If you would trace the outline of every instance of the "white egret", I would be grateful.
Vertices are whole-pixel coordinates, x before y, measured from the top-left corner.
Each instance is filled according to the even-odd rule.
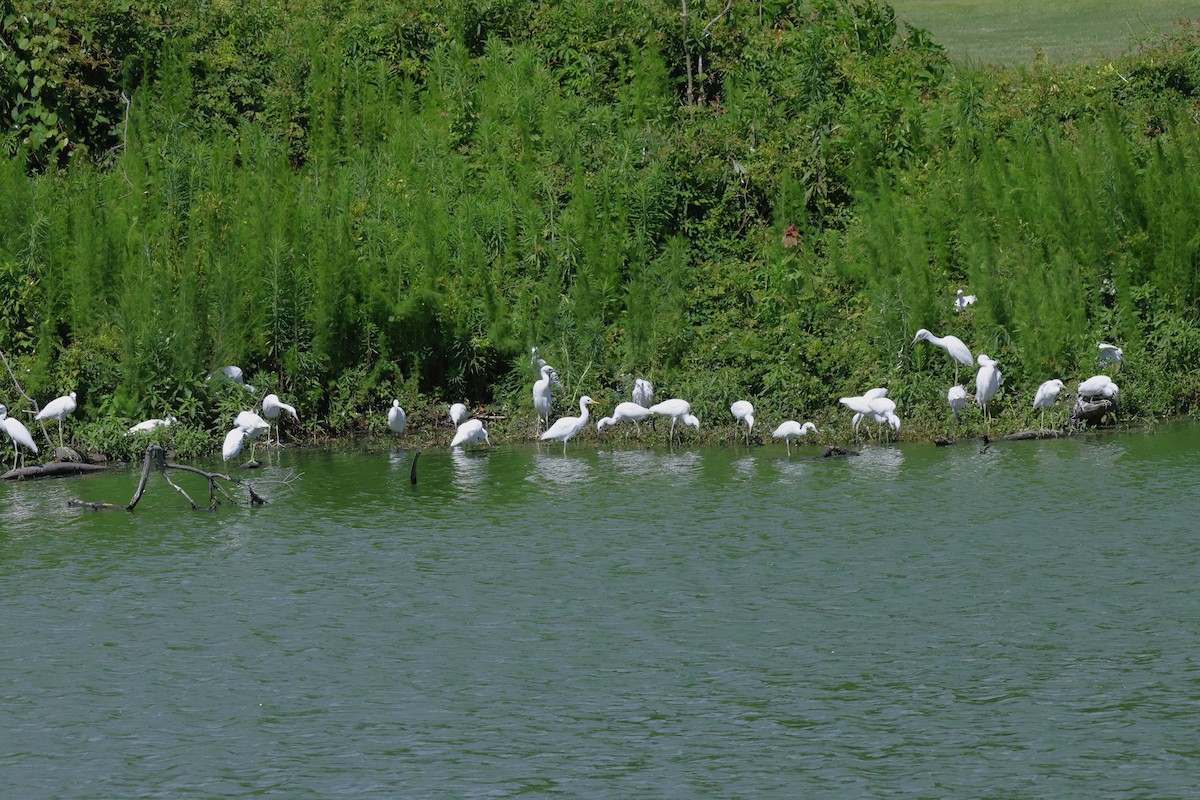
[[[455,447],[469,444],[477,442],[481,437],[490,447],[490,440],[481,420],[470,419],[465,421],[459,425],[450,446]]]
[[[754,406],[748,401],[740,400],[735,402],[731,405],[730,410],[735,419],[737,425],[745,421],[747,428],[747,442],[748,446],[750,442],[750,437],[754,423]]]
[[[538,348],[535,346],[531,348],[531,358],[530,363],[532,369],[535,373],[540,371],[542,367],[546,366],[547,362],[543,359],[539,357]]]
[[[467,420],[468,414],[467,407],[462,403],[454,403],[449,407],[449,411],[453,424],[457,427]]]
[[[622,402],[615,407],[612,416],[601,418],[596,424],[597,430],[625,421],[632,421],[640,437],[640,430],[639,422],[652,414],[650,410],[635,402]]]
[[[689,413],[683,415],[680,419],[681,425],[693,427],[696,431],[700,431],[700,422],[696,416]]]
[[[552,391],[551,386],[555,376],[555,369],[547,364],[543,364],[540,369],[541,378],[534,383],[532,391],[533,404],[538,417],[539,431],[543,425],[548,425],[552,406]]]
[[[407,419],[405,412],[399,403],[398,399],[394,399],[392,405],[387,414],[387,426],[393,433],[402,434],[406,431]]]
[[[206,376],[205,381],[212,381],[215,377],[218,382],[227,382],[232,383],[241,387],[252,394],[256,391],[254,386],[245,383],[243,370],[239,367],[235,365],[229,365],[222,368],[219,373],[215,371]]]
[[[59,397],[49,403],[39,412],[35,416],[36,420],[54,419],[58,420],[58,428],[60,439],[60,448],[63,447],[62,423],[65,418],[76,410],[77,406],[76,399],[76,394],[73,390],[68,395]]]
[[[297,422],[299,422],[297,413],[294,407],[282,402],[277,395],[272,393],[267,395],[262,402],[263,417],[269,421],[278,420],[282,412],[287,412]],[[276,439],[277,443],[281,443],[278,431],[278,424],[276,421],[277,432]],[[268,428],[268,437],[267,441],[270,445],[270,432]]]
[[[584,428],[589,418],[588,406],[595,402],[588,396],[582,396],[579,401],[580,413],[578,417],[570,416],[559,418],[548,430],[541,434],[540,439],[545,440],[557,439],[563,442],[565,454],[567,441]]]
[[[918,330],[910,346],[914,346],[921,341],[926,341],[945,350],[955,363],[955,381],[957,384],[960,365],[970,366],[974,363],[969,348],[958,338],[952,335],[941,337],[935,336],[924,328]]]
[[[172,416],[168,416],[164,419],[152,418],[139,423],[129,428],[126,435],[132,435],[142,433],[151,432],[161,427],[169,427],[175,423],[176,419]]]
[[[633,402],[642,407],[647,408],[653,405],[654,389],[652,383],[648,380],[641,378],[636,378],[633,385],[632,396]]]
[[[956,296],[955,303],[955,309],[956,313],[964,310],[970,305],[974,304],[977,299],[975,295],[965,295],[963,290],[959,289]]]
[[[235,427],[243,431],[245,438],[251,441],[252,446],[250,460],[253,461],[257,439],[264,433],[269,433],[269,425],[265,419],[251,411],[241,411],[235,419]],[[228,444],[228,435],[226,441]],[[240,443],[238,449],[240,450]]]
[[[672,421],[669,436],[669,442],[673,440],[673,434],[677,421],[686,424],[692,424],[684,418],[691,416],[690,402],[677,398],[673,398],[653,405],[648,410],[652,413],[670,417]],[[699,420],[692,416],[695,421],[695,428],[699,430]]]
[[[950,387],[947,393],[947,400],[950,406],[956,422],[961,422],[960,414],[965,408],[968,398],[968,394],[963,386],[960,384]]]
[[[0,426],[13,444],[14,450],[13,470],[17,469],[18,455],[22,467],[24,467],[24,455],[21,451],[21,448],[32,451],[35,455],[40,452],[29,431],[23,423],[16,419],[7,416],[7,406],[0,404]]]
[[[1099,360],[1102,365],[1112,364],[1119,365],[1123,363],[1123,350],[1119,347],[1106,343],[1102,342],[1098,343],[1099,355]]]
[[[868,397],[868,403],[874,420],[879,427],[888,426],[899,432],[901,424],[899,417],[895,414],[896,404],[893,400],[884,396]]]
[[[998,363],[985,354],[979,354],[977,361],[980,367],[976,375],[976,401],[985,415],[985,419],[990,422],[990,414],[988,407],[991,400],[997,393],[1001,384],[1002,375],[998,367]]]
[[[792,440],[799,437],[803,437],[810,431],[815,433],[819,433],[813,422],[807,422],[802,425],[798,422],[793,420],[788,420],[778,426],[772,434],[772,438],[784,438],[787,445],[787,452],[790,457],[790,444]]]
[[[1079,398],[1092,400],[1099,399],[1109,399],[1116,403],[1119,392],[1118,386],[1107,375],[1096,375],[1078,384],[1076,393]]]
[[[860,421],[865,417],[874,415],[874,411],[870,404],[871,400],[876,398],[864,396],[844,397],[839,398],[839,403],[845,406],[854,413],[852,420],[852,429],[856,435]],[[877,398],[883,395],[876,395]]]
[[[241,451],[244,442],[246,438],[246,433],[241,427],[234,427],[226,436],[223,442],[222,449],[222,456],[224,461],[228,461],[237,456]]]
[[[1045,409],[1054,405],[1060,393],[1065,387],[1064,381],[1058,379],[1053,379],[1044,382],[1039,386],[1035,394],[1032,407],[1035,410],[1041,409],[1042,428],[1044,426]]]

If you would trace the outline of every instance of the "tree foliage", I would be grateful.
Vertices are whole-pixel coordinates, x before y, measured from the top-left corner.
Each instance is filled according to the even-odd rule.
[[[1024,414],[1023,394],[1048,376],[1080,377],[1095,366],[1094,340],[1113,337],[1147,365],[1127,393],[1135,410],[1163,414],[1193,409],[1200,389],[1175,363],[1196,353],[1196,248],[1192,228],[1200,53],[1192,26],[1114,63],[979,70],[951,64],[935,41],[876,0],[814,0],[804,3],[697,0],[684,5],[648,0],[610,4],[461,0],[445,4],[312,0],[195,4],[122,0],[0,0],[0,200],[8,225],[0,231],[0,333],[37,394],[79,390],[82,416],[98,420],[187,411],[198,425],[215,427],[229,402],[204,376],[226,363],[240,363],[261,388],[285,392],[337,434],[379,425],[370,414],[400,395],[417,404],[447,397],[527,409],[530,345],[558,367],[568,395],[625,394],[630,373],[649,374],[667,394],[694,396],[701,415],[720,418],[734,396],[749,395],[787,415],[825,412],[842,395],[904,376],[900,396],[937,421],[949,369],[924,351],[906,348],[916,327],[948,329],[1007,365],[1011,414]],[[950,301],[961,286],[982,297],[970,314],[953,315]]]

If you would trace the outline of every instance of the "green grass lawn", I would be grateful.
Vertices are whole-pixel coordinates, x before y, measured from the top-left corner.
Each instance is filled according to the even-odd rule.
[[[1200,19],[1200,3],[1173,0],[891,0],[901,19],[928,30],[953,58],[973,63],[1015,64],[1032,62],[1036,53],[1041,50],[1052,63],[1102,58],[1130,51],[1141,41],[1173,27],[1180,19]]]

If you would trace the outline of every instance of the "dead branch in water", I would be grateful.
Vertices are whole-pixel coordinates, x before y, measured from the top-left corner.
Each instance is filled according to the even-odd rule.
[[[226,490],[226,486],[242,486],[248,491],[250,505],[255,506],[268,502],[256,492],[251,484],[221,473],[209,472],[189,465],[175,464],[167,461],[162,446],[152,443],[147,448],[138,485],[129,503],[124,506],[100,502],[91,502],[75,499],[68,500],[68,506],[99,510],[120,510],[133,511],[145,492],[152,467],[156,467],[170,487],[184,497],[193,510],[214,510],[220,503],[218,494],[232,504],[239,504]],[[207,480],[209,491],[209,505],[204,509],[180,486],[167,474],[172,470],[199,475]],[[290,486],[290,477],[281,482]]]

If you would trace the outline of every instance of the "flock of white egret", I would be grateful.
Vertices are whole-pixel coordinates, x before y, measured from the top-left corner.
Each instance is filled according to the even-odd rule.
[[[945,351],[955,365],[955,383],[946,394],[955,421],[960,421],[971,396],[959,380],[960,368],[976,366],[974,399],[986,421],[990,421],[989,404],[999,391],[1003,378],[997,361],[982,352],[973,358],[969,347],[955,335],[936,336],[923,327],[916,332],[911,347],[925,341]],[[670,418],[669,441],[673,442],[677,428],[689,426],[699,431],[700,424],[688,401],[677,397],[654,403],[654,387],[648,379],[637,378],[633,380],[631,401],[618,403],[610,416],[601,417],[595,424],[597,431],[629,421],[641,435],[640,423],[655,415]],[[561,387],[556,369],[539,357],[537,347],[531,349],[531,366],[539,376],[532,386],[532,400],[542,441],[558,440],[565,446],[588,425],[593,399],[585,395],[579,398],[579,416],[564,416],[550,424],[553,387]],[[224,461],[238,457],[246,441],[251,442],[251,460],[256,442],[265,433],[271,444],[271,427],[284,412],[299,422],[296,409],[270,393],[261,402],[261,415],[252,410],[239,412],[221,447]],[[881,432],[900,431],[901,421],[885,387],[877,387],[855,397],[841,397],[838,402],[852,412],[852,429],[857,433],[861,421],[874,422]],[[448,412],[456,431],[450,447],[491,442],[481,420],[472,418],[465,403],[453,403]],[[0,427],[14,446],[13,468],[24,463],[24,451],[40,452],[28,428],[0,404]],[[1080,401],[1116,401],[1120,390],[1108,375],[1097,375],[1079,383],[1075,392]],[[77,407],[75,391],[51,401],[34,416],[37,421],[57,420],[61,448],[63,444],[62,423]],[[1031,408],[1041,412],[1043,428],[1046,410],[1053,407],[1066,385],[1060,378],[1042,382],[1035,394]],[[785,440],[789,455],[792,442],[818,430],[812,422],[785,421],[774,430],[771,437]],[[755,424],[755,407],[747,400],[737,400],[729,407],[736,426],[745,425],[748,444]],[[207,379],[232,383],[253,394],[254,387],[245,383],[242,369],[231,365],[209,375]],[[401,436],[407,429],[407,415],[397,399],[387,411],[387,429]],[[1101,365],[1121,365],[1125,359],[1121,348],[1104,342],[1098,344]],[[129,428],[129,435],[174,425],[174,416],[161,419],[150,419]],[[958,290],[953,308],[960,312],[976,301],[976,297]]]

